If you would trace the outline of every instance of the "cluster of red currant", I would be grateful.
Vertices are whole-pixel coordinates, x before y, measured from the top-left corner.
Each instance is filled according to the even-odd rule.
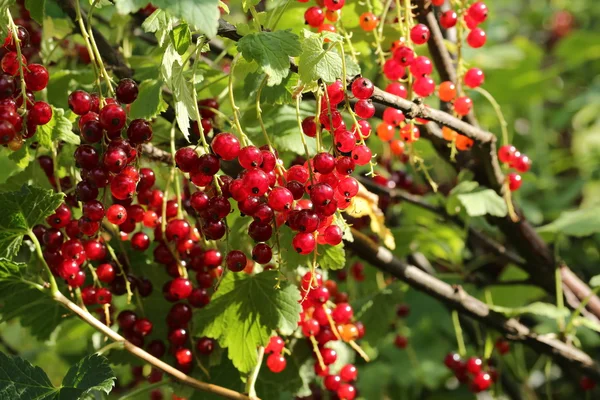
[[[34,93],[45,89],[48,83],[49,75],[45,67],[36,63],[27,64],[27,58],[23,53],[19,59],[20,48],[27,49],[31,41],[30,32],[23,26],[19,25],[15,27],[18,41],[14,39],[14,34],[10,30],[4,41],[3,49],[6,51],[1,60],[2,73],[0,75],[0,145],[6,146],[14,151],[19,150],[24,145],[24,140],[32,137],[35,133],[38,126],[47,124],[52,119],[52,107],[44,101],[36,101]]]
[[[456,353],[450,353],[444,358],[444,363],[454,374],[460,383],[465,383],[469,384],[469,388],[472,392],[477,393],[487,390],[497,380],[498,376],[497,371],[492,367],[488,365],[486,369],[482,359],[478,357],[470,357],[465,361]]]
[[[520,173],[524,173],[528,172],[531,166],[531,161],[528,156],[519,152],[515,146],[507,144],[500,147],[498,151],[498,159],[503,163]],[[510,191],[517,191],[521,186],[522,182],[522,178],[520,174],[511,171],[507,176],[507,180]]]

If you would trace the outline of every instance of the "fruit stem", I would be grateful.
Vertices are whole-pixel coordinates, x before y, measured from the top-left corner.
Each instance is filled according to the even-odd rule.
[[[580,303],[577,308],[573,311],[569,318],[567,325],[565,329],[565,335],[568,335],[573,328],[575,320],[578,316],[583,310],[592,298],[600,292],[600,286],[597,286],[591,290],[589,295],[584,298]]]
[[[564,332],[565,330],[565,320],[562,314],[565,309],[564,303],[563,286],[561,271],[561,265],[562,264],[558,263],[555,268],[555,284],[557,307],[559,310],[559,316],[557,320],[558,327],[559,331]]]
[[[318,343],[314,335],[310,335],[310,340],[312,344],[314,353],[316,354],[319,365],[322,370],[326,370],[326,366],[322,357],[321,353],[319,349]]]
[[[500,106],[493,96],[486,90],[480,87],[473,89],[478,92],[484,96],[490,103],[494,109],[498,119],[500,123],[502,134],[502,144],[505,145],[509,143],[508,133],[507,128],[508,125],[505,119]]]
[[[310,163],[310,157],[309,152],[305,138],[305,135],[302,128],[302,122],[300,114],[300,106],[301,94],[298,94],[296,98],[296,118],[298,123],[300,136],[305,152],[306,158],[308,163],[308,167],[311,185],[314,184],[314,178],[313,169]]]
[[[52,296],[57,296],[55,295],[60,293],[58,286],[49,266],[48,265],[43,255],[41,244],[31,229],[27,232],[29,237],[34,244],[36,251],[37,256],[42,263],[46,270],[48,274],[48,278],[51,292]]]
[[[452,312],[452,319],[456,337],[457,338],[458,350],[459,354],[463,359],[467,353],[464,340],[462,329],[460,323],[458,312],[454,309]]]
[[[164,379],[158,382],[154,383],[141,387],[126,394],[118,398],[118,400],[126,400],[128,399],[139,398],[138,396],[144,393],[149,392],[153,390],[169,384],[169,380]]]
[[[127,304],[131,304],[131,300],[133,296],[133,294],[131,290],[131,286],[124,269],[122,263],[118,259],[114,250],[109,243],[105,243],[108,251],[111,256],[117,265],[124,279],[126,289],[127,293]],[[118,233],[113,231],[117,235],[114,236],[115,240],[121,240]]]
[[[369,357],[364,351],[354,340],[350,340],[348,343],[366,362],[370,362],[370,358]]]
[[[204,130],[202,126],[201,121],[202,120],[198,104],[197,93],[194,84],[196,80],[196,75],[198,63],[199,59],[200,59],[202,47],[204,46],[205,40],[203,37],[202,39],[198,39],[196,47],[196,56],[194,60],[193,68],[192,73],[192,96],[194,107],[195,116],[199,131],[200,135],[200,140],[203,146],[206,153],[210,155],[210,148],[206,140]]]
[[[246,392],[250,398],[256,398],[257,396],[255,386],[261,366],[264,358],[265,349],[262,345],[258,350],[257,361],[255,366],[252,372],[248,378],[246,385]]]
[[[123,343],[125,350],[155,367],[172,376],[183,384],[206,392],[213,393],[222,397],[235,400],[249,400],[249,397],[241,393],[219,386],[199,381],[187,375],[136,346],[101,322],[92,315],[71,301],[58,291],[53,294],[54,300],[60,303],[75,314],[81,319],[100,332],[109,338],[114,341]]]
[[[268,75],[266,73],[265,76],[261,82],[257,91],[256,98],[256,108],[257,118],[261,127],[262,133],[271,153],[276,154],[273,146],[266,129],[264,123],[262,116],[262,110],[260,105],[260,101],[263,89],[266,84],[268,79]],[[282,167],[279,162],[276,162],[276,169],[279,175],[284,179],[284,171]],[[308,151],[307,156],[308,158]]]
[[[90,41],[91,47],[96,57],[96,59],[100,73],[100,74],[104,79],[106,83],[108,92],[111,97],[114,96],[114,93],[111,80],[106,70],[100,54],[96,44],[93,32],[92,25],[92,18],[96,5],[100,0],[94,0],[91,6],[90,10],[88,14],[88,33]]]
[[[84,40],[87,51],[90,58],[90,61],[93,67],[95,76],[96,78],[95,83],[97,87],[100,98],[103,101],[102,93],[100,85],[100,74],[96,58],[91,46],[88,33],[85,26],[82,16],[79,1],[74,1],[76,13],[76,19],[78,23],[81,34]]]
[[[9,27],[12,36],[14,41],[17,54],[21,93],[22,99],[22,104],[20,108],[24,113],[27,108],[28,99],[26,91],[26,84],[24,78],[24,66],[22,60],[21,42],[18,36],[18,29],[16,25],[13,20],[12,16],[8,8],[6,9]],[[24,127],[27,124],[23,124]]]
[[[243,146],[247,146],[249,141],[247,137],[244,133],[240,123],[239,116],[239,108],[236,106],[234,98],[233,89],[234,69],[239,59],[239,52],[233,59],[230,65],[229,79],[228,86],[229,93],[229,97],[233,112],[233,116],[235,125],[240,135]]]
[[[175,138],[176,126],[175,121],[172,124],[170,132],[170,142],[172,165],[172,170],[175,171],[177,167],[176,166],[175,155],[176,151],[175,146]],[[179,178],[175,177],[175,186],[176,196],[178,207],[177,214],[177,218],[182,219],[183,217],[183,212],[181,198],[181,190]],[[200,136],[203,137],[204,132],[200,132]],[[199,127],[202,124],[198,123]]]
[[[358,64],[358,57],[351,40],[351,37],[347,32],[343,24],[341,16],[338,22],[339,28],[343,35],[346,42],[347,42],[353,61]]]

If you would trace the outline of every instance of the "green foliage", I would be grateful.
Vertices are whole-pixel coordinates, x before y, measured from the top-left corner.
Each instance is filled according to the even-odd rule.
[[[570,311],[564,308],[560,309],[555,305],[547,303],[535,302],[525,306],[512,308],[496,306],[488,306],[493,310],[506,316],[511,317],[527,314],[555,319],[568,316]]]
[[[188,24],[184,23],[174,28],[170,33],[170,37],[173,44],[178,54],[182,55],[185,54],[192,42],[192,36]]]
[[[345,252],[343,244],[340,244],[336,246],[325,246],[321,249],[321,253],[317,257],[317,262],[319,266],[325,269],[336,270],[340,269],[344,267],[346,263],[346,259]]]
[[[167,109],[168,105],[163,99],[162,92],[163,84],[162,80],[154,79],[143,80],[139,86],[139,93],[138,97],[144,101],[136,101],[131,105],[129,117],[133,119],[141,118],[151,120]]]
[[[379,339],[389,331],[389,327],[396,315],[396,310],[389,305],[401,303],[400,302],[404,296],[402,292],[399,284],[394,284],[376,292],[372,295],[355,305],[357,310],[356,315],[357,320],[360,320],[364,325],[369,327],[365,332],[364,341],[376,346]]]
[[[290,65],[290,57],[294,57],[299,55],[301,51],[299,39],[297,35],[289,31],[278,31],[274,32],[264,32],[254,33],[244,36],[237,44],[239,50],[247,61],[255,61],[259,67],[267,76],[267,83],[269,86],[278,85],[288,76]]]
[[[145,0],[114,0],[116,8],[119,13],[124,15],[128,14],[133,13],[144,7],[148,4]]]
[[[45,12],[45,8],[46,0],[25,0],[25,6],[29,12],[31,17],[38,23],[41,24],[43,21]]]
[[[58,109],[53,107],[53,112],[52,119],[46,124],[38,127],[36,134],[40,144],[47,149],[52,149],[56,146],[55,144],[60,141],[76,145],[80,144],[80,137],[72,132],[72,122],[65,114],[64,109]]]
[[[287,335],[292,333],[296,329],[301,308],[298,302],[300,294],[296,286],[284,281],[278,281],[278,271],[266,271],[253,276],[230,273],[223,278],[209,305],[194,316],[194,326],[198,328],[198,335],[218,339],[220,345],[228,349],[228,355],[237,369],[243,373],[249,373],[256,364],[257,354],[257,347],[266,345],[273,331],[277,330]]]
[[[218,7],[218,0],[156,0],[152,3],[158,7],[167,11],[174,16],[182,19],[199,31],[211,38],[217,34],[218,22],[220,15]]]
[[[478,183],[468,180],[459,183],[457,186],[453,188],[446,202],[446,208],[449,214],[455,214],[459,212],[464,208],[467,215],[473,217],[489,215],[499,217],[503,217],[507,215],[508,211],[505,200],[491,189],[480,189]]]
[[[32,399],[49,400],[80,400],[95,392],[100,392],[110,393],[114,385],[115,377],[105,358],[98,355],[92,355],[85,358],[69,369],[60,387],[54,387],[46,374],[41,368],[33,366],[27,361],[19,357],[10,357],[0,352],[0,380],[4,383],[0,397],[4,400],[28,400]]]
[[[63,198],[63,194],[56,194],[51,191],[38,188],[34,186],[27,186],[23,185],[19,191],[8,192],[0,193],[0,207],[3,211],[0,215],[0,257],[6,257],[11,258],[17,253],[21,245],[24,235],[29,234],[32,228],[37,224],[41,223],[47,216],[51,215],[60,204]]]
[[[19,318],[22,326],[30,329],[31,334],[40,340],[46,340],[64,319],[62,315],[64,310],[58,303],[52,300],[48,294],[44,292],[41,286],[27,280],[24,274],[27,265],[15,263],[4,258],[0,258],[0,300],[4,306],[0,309],[0,320],[4,322]]]
[[[573,211],[566,211],[561,214],[559,218],[548,224],[537,229],[540,233],[561,234],[569,236],[580,237],[588,236],[600,232],[600,209],[594,206],[593,208],[581,209]]]
[[[302,52],[299,58],[298,66],[300,78],[303,84],[307,85],[307,88],[314,88],[318,80],[322,80],[327,83],[331,83],[342,75],[342,59],[335,46],[334,42],[327,43],[325,50],[323,47],[325,43],[323,36],[315,34],[305,31],[302,46]]]

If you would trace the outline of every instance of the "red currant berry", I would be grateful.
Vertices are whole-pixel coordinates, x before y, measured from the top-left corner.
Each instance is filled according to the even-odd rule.
[[[272,353],[267,359],[267,366],[271,372],[275,373],[279,373],[283,371],[285,368],[287,363],[283,355],[276,353]]]
[[[234,251],[230,251],[226,257],[226,262],[227,268],[233,272],[239,272],[245,269],[247,262],[247,258],[243,252],[236,250],[232,250]]]
[[[355,113],[361,118],[366,119],[371,118],[375,113],[375,108],[371,101],[369,100],[360,100],[355,104],[354,109]]]
[[[470,6],[468,10],[468,14],[471,19],[477,24],[481,24],[486,20],[488,12],[487,6],[482,1],[477,1]]]
[[[304,15],[305,23],[311,26],[316,28],[322,25],[324,21],[325,17],[323,10],[319,7],[313,6],[306,10]]]
[[[95,301],[96,303],[101,305],[108,304],[112,301],[112,294],[110,290],[106,288],[99,288],[96,290],[95,297]]]
[[[16,52],[12,51],[13,52],[6,53],[3,57],[0,64],[3,71],[8,74],[16,77],[19,73],[19,67],[18,56]],[[24,67],[27,65],[27,60],[22,54],[21,59],[21,63]]]
[[[388,79],[393,80],[397,80],[402,78],[405,74],[405,69],[399,62],[394,59],[389,59],[384,63],[383,70],[384,74]]]
[[[28,120],[34,124],[39,126],[40,125],[45,125],[51,120],[53,112],[51,106],[47,103],[43,101],[37,101],[33,106],[29,112],[28,116]]]
[[[116,89],[116,97],[119,102],[123,104],[131,104],[137,99],[139,90],[136,82],[131,79],[126,78],[121,80],[118,85]]]
[[[369,79],[361,77],[357,79],[353,82],[351,87],[352,93],[357,99],[369,99],[373,95],[374,89],[374,85]]]
[[[44,66],[37,64],[29,64],[26,69],[24,75],[25,82],[28,89],[34,92],[43,90],[47,86],[49,79],[49,75],[47,70]]]
[[[470,386],[470,390],[475,393],[479,393],[486,390],[491,386],[492,382],[491,375],[486,372],[478,372],[473,378]]]
[[[211,354],[213,352],[215,345],[215,340],[207,337],[203,337],[199,339],[198,340],[196,344],[196,349],[200,354],[207,355]]]
[[[472,101],[469,97],[465,96],[464,96],[457,98],[454,103],[454,110],[458,115],[463,116],[467,115],[471,110],[472,106]]]
[[[329,375],[324,378],[324,385],[327,390],[332,391],[337,391],[340,387],[342,382],[340,376],[338,375]]]
[[[466,85],[472,88],[474,88],[478,87],[483,83],[485,78],[484,74],[482,70],[478,68],[470,68],[466,73],[464,77],[464,81]]]
[[[486,34],[484,30],[480,28],[474,28],[468,35],[466,40],[470,47],[475,48],[479,48],[483,46],[486,42],[487,39]]]
[[[449,29],[455,26],[457,22],[458,17],[456,12],[453,10],[449,10],[444,12],[443,12],[441,16],[440,17],[440,24],[443,28],[448,29]]]
[[[394,50],[393,55],[394,58],[401,66],[406,67],[410,66],[415,58],[414,52],[409,46],[401,45]]]
[[[238,139],[233,134],[229,133],[220,133],[215,136],[211,144],[212,150],[220,157],[224,160],[228,161],[232,160],[239,156],[240,150],[240,143]]]
[[[185,299],[189,297],[193,289],[192,283],[188,279],[182,278],[176,278],[170,282],[169,292],[174,299],[179,300]]]
[[[357,368],[352,364],[345,364],[341,369],[339,373],[340,377],[341,377],[342,381],[349,383],[355,381],[357,377],[358,373]]]
[[[134,119],[130,124],[127,130],[127,136],[132,145],[135,145],[143,143],[148,143],[152,138],[153,134],[152,127],[149,122],[143,119]]]
[[[429,28],[423,24],[417,24],[411,29],[410,33],[410,37],[413,43],[420,45],[425,43],[429,40],[430,34]]]
[[[521,187],[522,183],[522,178],[519,174],[513,173],[509,173],[507,177],[509,185],[509,190],[512,191],[516,191]]]
[[[126,113],[119,105],[115,104],[107,104],[100,112],[99,116],[102,127],[109,132],[119,132],[124,126],[126,122]]]

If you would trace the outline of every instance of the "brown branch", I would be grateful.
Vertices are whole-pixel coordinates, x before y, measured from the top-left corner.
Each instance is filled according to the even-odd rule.
[[[459,286],[452,286],[428,274],[415,266],[407,264],[395,257],[389,250],[376,244],[365,235],[352,228],[354,242],[345,242],[356,254],[377,268],[405,282],[414,288],[426,293],[440,301],[450,308],[478,321],[483,324],[500,332],[511,341],[520,342],[541,353],[549,355],[558,363],[565,367],[573,368],[595,379],[600,379],[600,368],[591,357],[579,349],[553,338],[536,334],[515,319],[506,317],[492,310],[484,303],[468,294]]]
[[[187,375],[136,346],[98,320],[88,312],[71,301],[59,292],[56,292],[52,298],[74,313],[85,322],[112,340],[123,344],[124,348],[135,356],[179,380],[181,383],[199,390],[215,394],[224,398],[238,400],[249,400],[251,398],[241,393],[219,386],[199,381]],[[256,400],[260,399],[252,398]]]
[[[369,178],[359,177],[360,182],[370,191],[376,194],[384,194],[389,196],[394,199],[399,199],[418,206],[439,215],[445,220],[453,223],[458,226],[463,227],[466,225],[459,217],[450,215],[446,211],[443,207],[437,207],[427,203],[419,196],[414,195],[401,190],[394,190],[378,185]],[[475,237],[486,247],[507,261],[521,267],[524,267],[524,260],[518,255],[509,250],[502,244],[484,234],[471,226],[467,226],[468,233]]]

